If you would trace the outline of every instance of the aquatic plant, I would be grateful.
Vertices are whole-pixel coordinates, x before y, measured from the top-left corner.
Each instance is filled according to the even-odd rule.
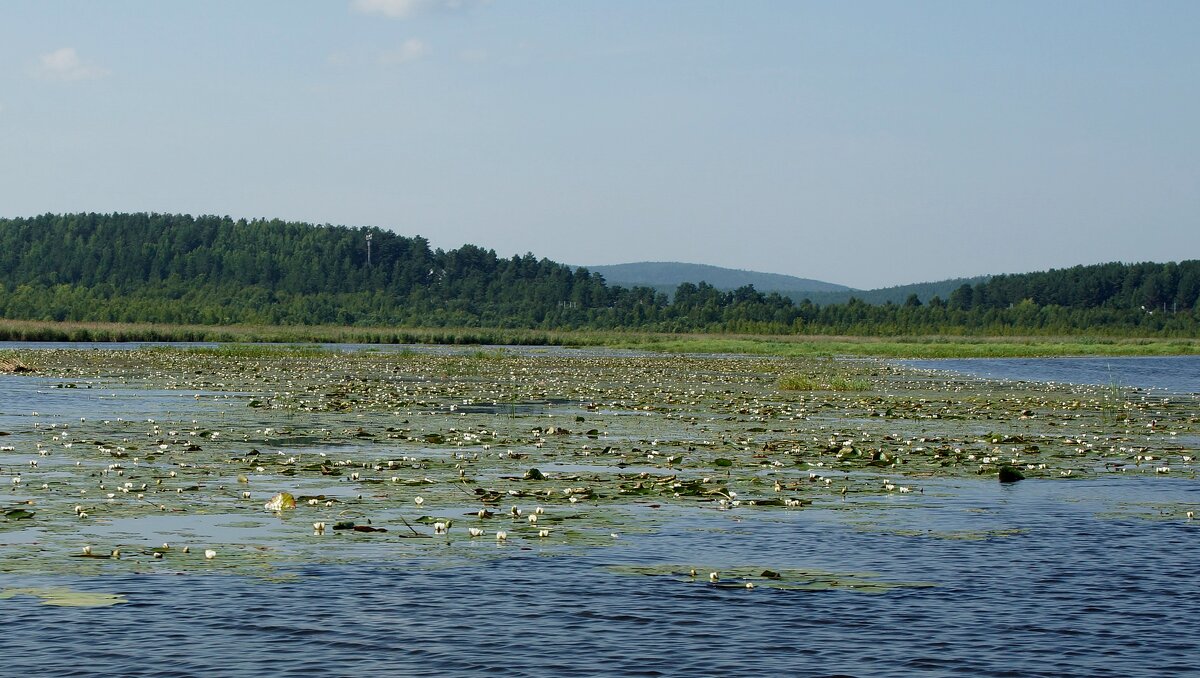
[[[274,576],[274,565],[378,557],[384,547],[440,561],[486,534],[547,554],[614,545],[624,535],[653,530],[663,514],[784,519],[814,511],[877,513],[922,504],[931,478],[993,479],[1006,467],[1031,478],[1057,482],[1126,472],[1159,478],[1195,478],[1197,468],[1177,442],[1197,431],[1193,403],[1129,393],[1120,425],[1105,420],[1103,388],[997,382],[918,371],[881,361],[705,355],[627,355],[509,350],[476,360],[466,348],[408,352],[124,350],[39,350],[14,353],[38,375],[3,375],[9,385],[29,384],[65,396],[78,394],[84,410],[68,416],[48,412],[15,414],[21,425],[0,435],[8,459],[0,564],[2,572],[186,571],[191,568]],[[821,389],[782,390],[779,374],[811,377]],[[834,378],[868,383],[870,390],[827,389]],[[766,584],[715,569],[724,585]],[[108,408],[132,401],[137,417],[110,416]],[[514,549],[487,549],[488,557],[508,557]],[[36,530],[39,546],[22,543]],[[96,553],[79,556],[85,541]]]

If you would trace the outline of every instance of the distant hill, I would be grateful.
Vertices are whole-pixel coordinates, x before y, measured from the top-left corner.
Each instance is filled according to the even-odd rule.
[[[914,293],[924,303],[936,296],[945,301],[954,290],[965,284],[972,286],[990,280],[990,275],[916,283],[870,290],[861,290],[838,284],[786,275],[725,268],[709,265],[672,262],[639,262],[635,263],[582,267],[593,273],[600,273],[608,284],[626,287],[650,287],[669,296],[673,295],[678,285],[685,282],[698,283],[704,281],[721,291],[730,291],[751,284],[760,292],[777,292],[798,302],[807,299],[816,304],[824,305],[845,303],[853,297],[870,304],[903,303]]]
[[[920,302],[927,302],[936,296],[945,301],[954,291],[965,284],[972,286],[988,281],[992,276],[977,276],[968,278],[959,278],[910,284],[870,290],[850,290],[827,292],[816,292],[803,295],[814,303],[823,305],[845,303],[853,297],[870,304],[884,304],[890,302],[897,304],[904,303],[912,294],[916,294]],[[792,296],[795,301],[802,301],[801,297]]]
[[[686,282],[695,283],[706,282],[719,290],[728,291],[752,284],[760,292],[778,292],[787,296],[793,296],[797,293],[851,291],[848,286],[786,275],[725,268],[711,265],[671,262],[639,262],[623,264],[582,267],[591,272],[601,274],[608,284],[626,287],[644,286],[671,293],[681,284]]]

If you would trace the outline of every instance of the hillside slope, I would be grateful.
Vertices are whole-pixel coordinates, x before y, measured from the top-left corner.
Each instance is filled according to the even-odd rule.
[[[637,262],[611,265],[586,266],[587,270],[601,274],[609,284],[627,286],[668,287],[672,289],[683,283],[697,284],[705,282],[720,290],[727,291],[750,285],[761,291],[787,293],[824,291],[833,292],[851,290],[847,286],[821,281],[780,274],[725,268],[711,265],[674,262]]]

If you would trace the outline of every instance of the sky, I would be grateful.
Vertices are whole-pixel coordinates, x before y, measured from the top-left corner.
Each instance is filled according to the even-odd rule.
[[[449,0],[206,0],[202,2],[7,0],[0,5],[0,218],[87,211],[210,214],[387,228],[449,250],[471,242],[505,257],[528,253],[575,265],[681,261],[815,278],[863,289],[984,274],[1013,273],[1113,261],[1176,261],[1200,255],[1200,1],[1057,1]]]

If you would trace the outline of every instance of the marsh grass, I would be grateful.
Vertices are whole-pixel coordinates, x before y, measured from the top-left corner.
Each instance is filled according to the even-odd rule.
[[[1108,365],[1109,379],[1104,391],[1104,398],[1102,408],[1102,419],[1107,423],[1114,423],[1125,418],[1125,396],[1118,379],[1112,373],[1111,365]]]
[[[670,353],[739,354],[801,358],[812,357],[853,356],[903,359],[930,358],[973,358],[1080,356],[1126,356],[1189,355],[1200,354],[1200,340],[1141,338],[1039,337],[993,337],[923,336],[917,337],[771,336],[691,335],[673,337],[659,335],[655,337],[642,337],[642,342],[615,345]]]
[[[486,328],[418,328],[335,326],[236,326],[53,322],[0,319],[0,341],[39,342],[182,342],[326,344],[330,343],[552,346],[623,348],[664,353],[731,354],[791,357],[864,356],[888,358],[928,358],[1177,355],[1200,355],[1200,338],[1099,337],[929,336],[871,337],[794,335],[676,334],[630,331],[564,331]]]

